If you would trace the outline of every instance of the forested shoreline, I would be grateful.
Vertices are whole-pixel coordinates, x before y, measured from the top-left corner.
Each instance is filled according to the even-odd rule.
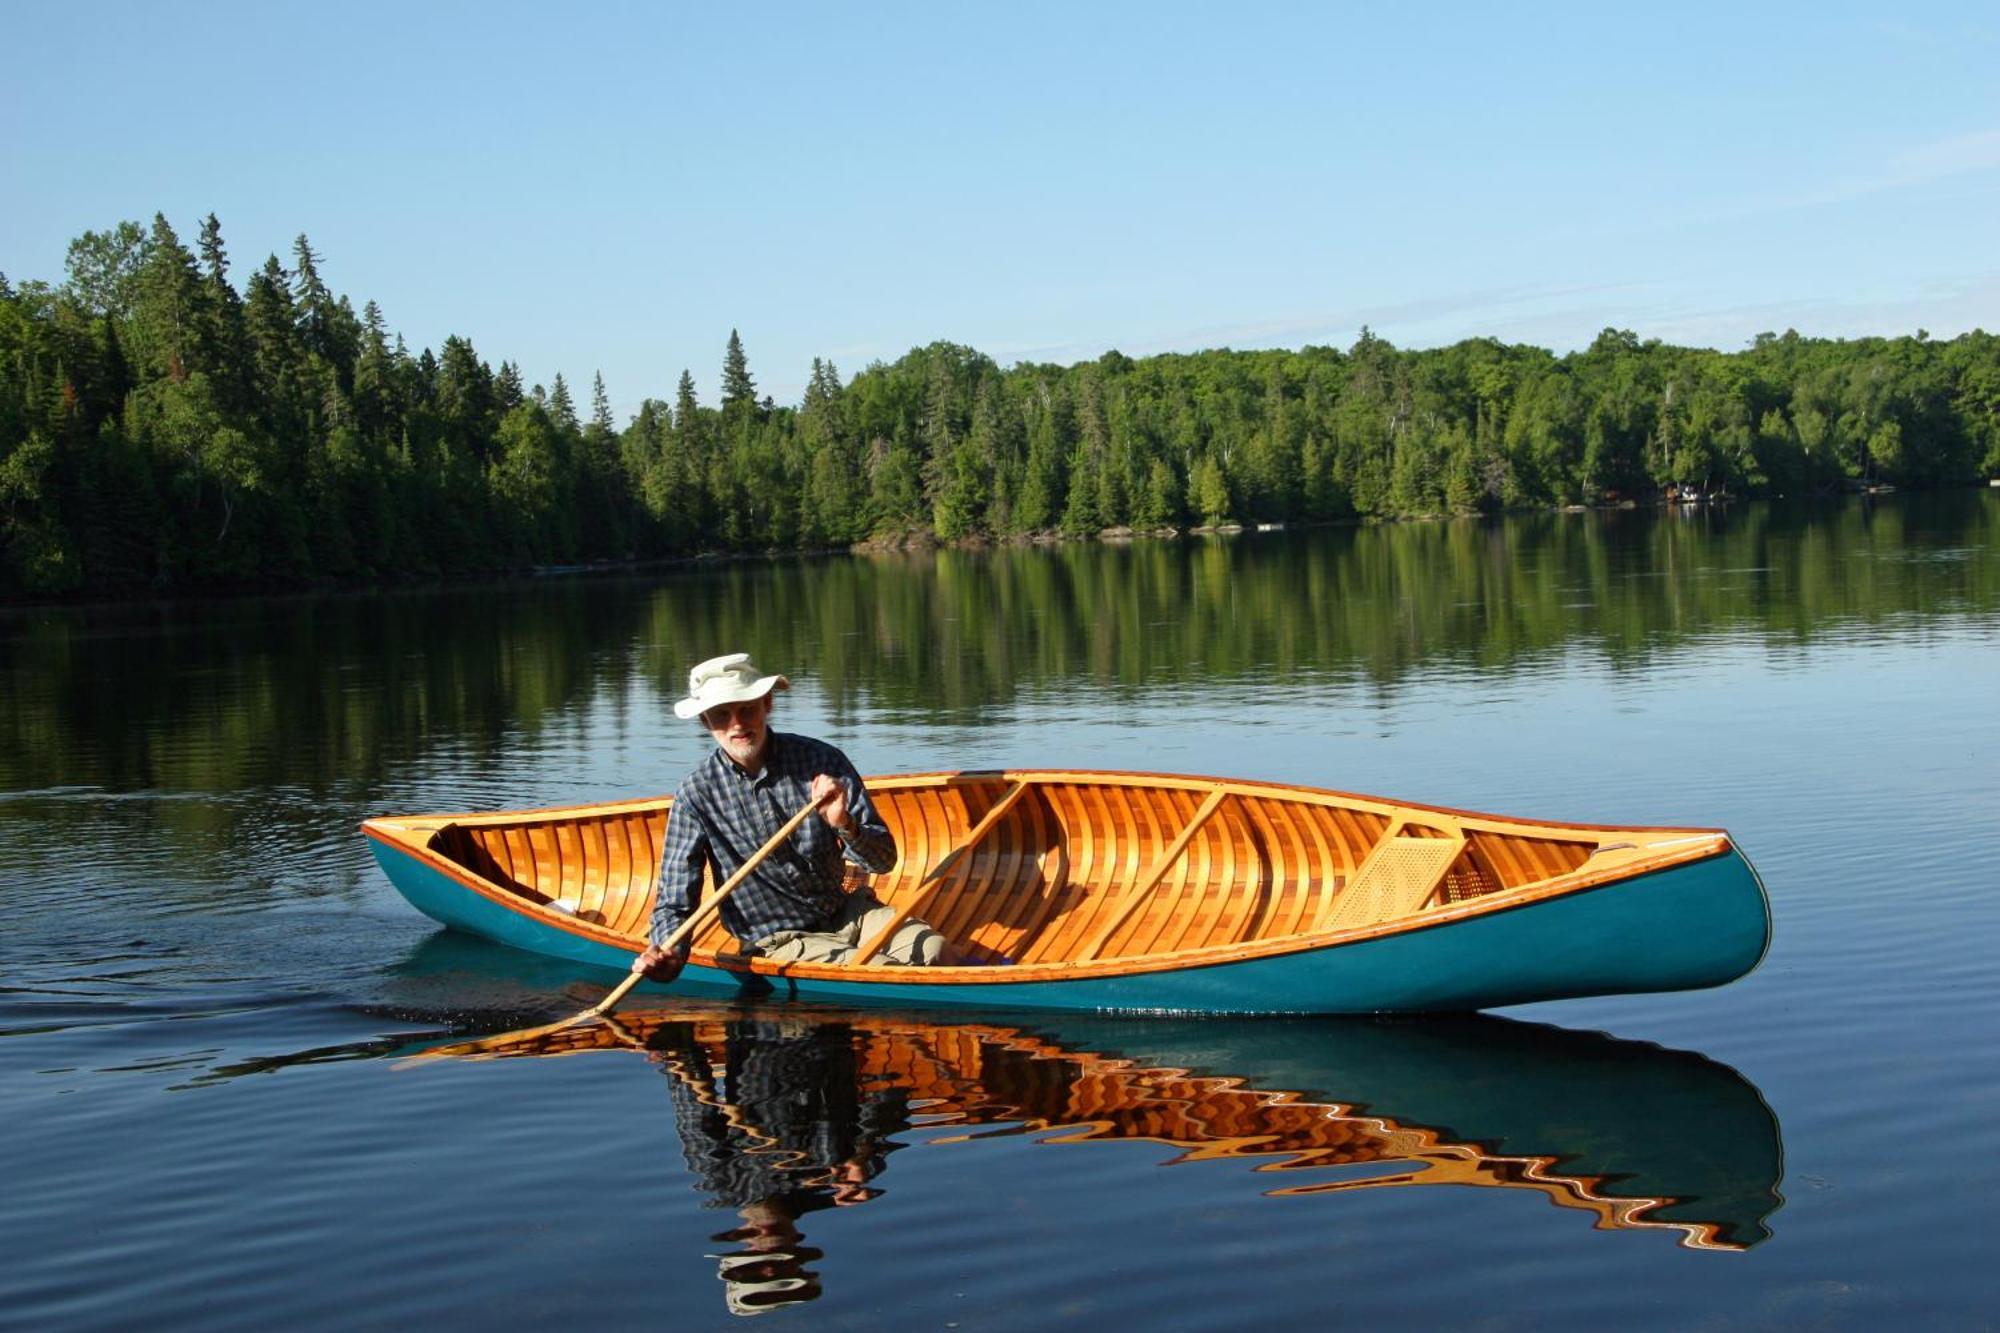
[[[302,234],[287,265],[273,255],[237,289],[217,218],[208,216],[191,251],[162,216],[77,239],[62,283],[0,280],[0,597],[199,591],[425,579],[553,565],[919,540],[966,541],[1215,523],[1333,521],[1647,499],[1676,487],[1744,496],[1830,492],[1860,484],[1963,485],[2000,472],[2000,340],[1988,333],[1837,340],[1766,334],[1738,353],[1670,346],[1613,329],[1571,355],[1484,339],[1412,352],[1364,332],[1353,347],[1104,357],[1075,365],[999,364],[973,349],[941,341],[847,378],[817,358],[798,406],[760,397],[740,338],[728,335],[718,403],[705,405],[686,369],[671,399],[648,398],[621,428],[598,376],[585,411],[563,374],[531,387],[511,360],[494,367],[462,336],[412,354],[372,300],[359,313],[321,277],[321,259]]]

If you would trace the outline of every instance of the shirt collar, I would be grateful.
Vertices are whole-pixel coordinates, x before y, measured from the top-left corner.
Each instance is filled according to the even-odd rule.
[[[768,786],[775,779],[780,762],[782,739],[780,733],[768,730],[762,768],[755,774],[747,773],[719,745],[713,754],[722,771],[756,788]]]

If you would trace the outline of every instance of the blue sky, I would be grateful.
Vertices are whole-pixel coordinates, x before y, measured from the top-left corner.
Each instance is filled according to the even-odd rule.
[[[814,355],[849,373],[943,337],[1011,363],[1216,347],[1350,345],[1364,322],[1399,345],[1430,346],[1484,334],[1568,351],[1610,324],[1671,341],[1734,348],[1766,328],[1836,336],[2000,326],[2000,7],[1977,5],[1542,6],[1122,5],[508,5],[24,5],[5,8],[9,74],[0,87],[0,272],[58,281],[69,239],[162,211],[190,244],[205,213],[219,214],[238,278],[307,232],[336,291],[377,302],[414,350],[460,332],[490,361],[515,360],[531,384],[564,372],[582,401],[600,369],[622,421],[643,396],[669,397],[684,366],[713,403],[727,333],[739,328],[761,388],[795,403]]]

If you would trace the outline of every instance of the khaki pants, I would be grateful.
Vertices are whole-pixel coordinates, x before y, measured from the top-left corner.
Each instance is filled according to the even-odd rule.
[[[757,942],[758,952],[776,962],[844,963],[852,960],[854,953],[889,923],[897,910],[879,902],[866,887],[850,892],[835,922],[823,932],[779,931]],[[945,938],[921,920],[913,917],[906,920],[875,955],[876,964],[935,965],[944,952]]]

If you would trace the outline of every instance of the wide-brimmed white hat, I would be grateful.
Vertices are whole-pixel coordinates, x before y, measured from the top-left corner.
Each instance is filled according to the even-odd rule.
[[[763,697],[775,689],[789,689],[790,681],[782,675],[762,675],[747,653],[734,653],[706,660],[692,668],[689,674],[688,697],[675,703],[674,712],[681,718],[692,719],[719,705],[748,701]]]

